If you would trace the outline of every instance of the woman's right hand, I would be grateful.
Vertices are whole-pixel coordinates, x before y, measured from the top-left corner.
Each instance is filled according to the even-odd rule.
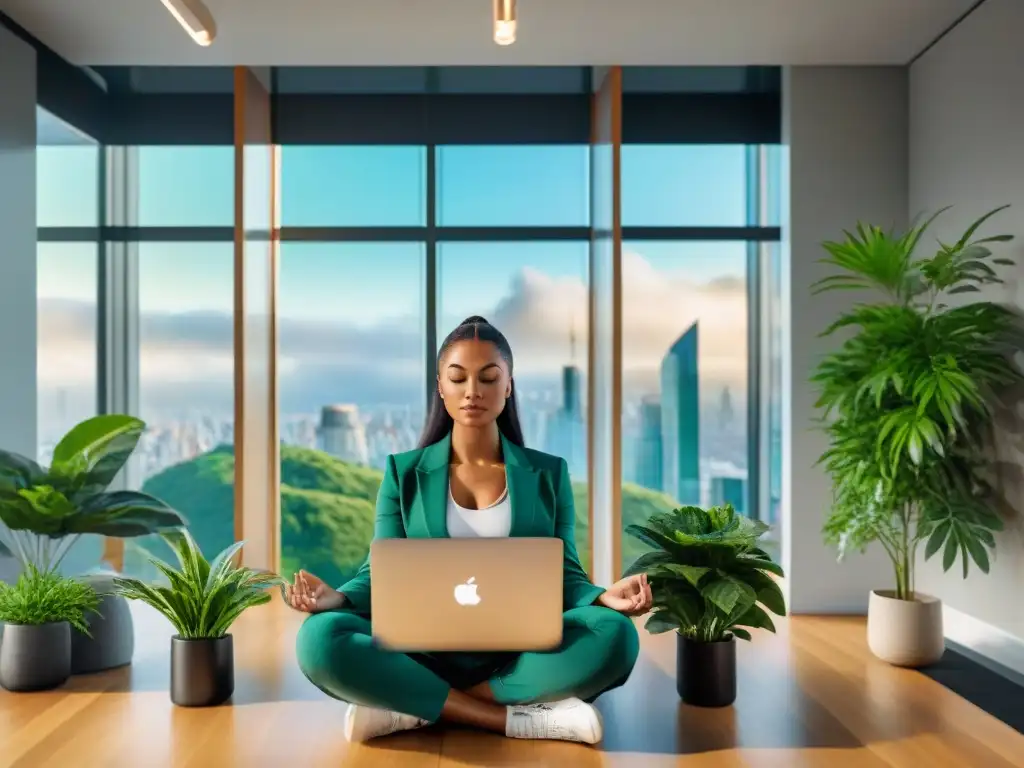
[[[346,598],[344,594],[329,586],[324,581],[310,573],[303,570],[295,574],[293,583],[284,585],[284,596],[287,603],[293,608],[302,612],[315,613],[341,608],[345,604]]]

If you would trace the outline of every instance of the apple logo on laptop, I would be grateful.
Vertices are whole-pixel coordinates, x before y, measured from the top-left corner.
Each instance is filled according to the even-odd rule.
[[[477,605],[481,602],[481,598],[477,593],[478,586],[475,582],[475,577],[470,577],[466,583],[457,585],[454,589],[454,597],[456,602],[462,606],[473,606]]]

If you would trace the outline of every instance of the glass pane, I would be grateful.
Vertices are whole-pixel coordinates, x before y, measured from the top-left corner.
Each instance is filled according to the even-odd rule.
[[[747,226],[747,145],[624,145],[621,152],[622,175],[622,226]]]
[[[36,190],[37,202],[37,227],[93,227],[99,225],[99,167],[100,151],[98,145],[91,139],[44,110],[37,108],[37,122],[38,144],[36,154],[37,180]]]
[[[97,411],[97,271],[98,249],[96,243],[39,243],[37,247],[37,390],[38,460],[46,466],[50,463],[56,443],[76,424],[95,415]],[[89,535],[78,540],[62,563],[62,571],[72,574],[81,573],[99,564],[103,546],[102,537]]]
[[[279,382],[281,446],[281,531],[282,573],[291,573],[303,567],[336,586],[354,574],[367,555],[374,525],[375,500],[388,454],[414,449],[424,418],[424,369],[423,282],[424,246],[420,243],[284,243],[281,249],[279,287]]]
[[[445,146],[437,148],[437,214],[439,226],[587,226],[589,222],[589,146]]]
[[[138,245],[140,416],[148,425],[138,450],[135,483],[182,512],[189,521],[189,528],[208,558],[234,542],[234,454],[233,243],[142,243]],[[146,549],[167,558],[173,556],[158,539],[128,539],[125,548],[125,570],[131,575],[153,579],[156,575],[146,558]]]
[[[234,146],[139,146],[138,151],[138,226],[217,226],[230,227],[234,225]]]
[[[426,149],[421,146],[284,146],[281,151],[281,218],[283,226],[350,226],[354,227],[425,226]]]
[[[38,344],[37,360],[39,460],[49,464],[54,446],[67,431],[81,421],[96,414],[97,404],[97,328],[98,312],[97,293],[98,249],[96,243],[39,243],[37,247]]]
[[[667,510],[686,503],[705,505],[731,503],[741,512],[747,512],[747,330],[746,243],[652,242],[626,242],[623,259],[623,507],[623,524],[639,523],[655,510]],[[624,565],[630,564],[644,548],[628,535],[623,540]]]
[[[589,561],[587,498],[586,380],[587,363],[589,242],[464,243],[439,243],[438,304],[438,343],[467,316],[483,315],[506,335],[515,356],[515,381],[522,425],[527,446],[566,458],[576,496],[577,546],[587,568]]]

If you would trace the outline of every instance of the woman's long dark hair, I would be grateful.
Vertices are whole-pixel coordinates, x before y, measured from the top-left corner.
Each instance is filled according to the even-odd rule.
[[[504,335],[484,318],[480,316],[471,316],[458,325],[444,340],[440,346],[436,362],[436,369],[439,373],[441,361],[448,350],[454,343],[465,340],[477,340],[492,343],[508,366],[511,378],[513,370],[513,357],[510,345]],[[436,385],[431,398],[429,412],[418,443],[420,449],[439,441],[451,432],[454,422],[446,409]],[[525,447],[517,406],[514,378],[511,383],[511,394],[496,421],[499,429],[506,439],[520,447]]]

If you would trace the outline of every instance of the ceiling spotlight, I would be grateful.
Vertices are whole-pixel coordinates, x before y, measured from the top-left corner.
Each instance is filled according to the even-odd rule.
[[[494,43],[503,46],[512,45],[516,40],[516,29],[517,25],[516,14],[516,0],[494,0]]]
[[[216,22],[202,0],[162,0],[163,4],[171,14],[189,34],[195,43],[203,47],[211,45],[216,36]]]

